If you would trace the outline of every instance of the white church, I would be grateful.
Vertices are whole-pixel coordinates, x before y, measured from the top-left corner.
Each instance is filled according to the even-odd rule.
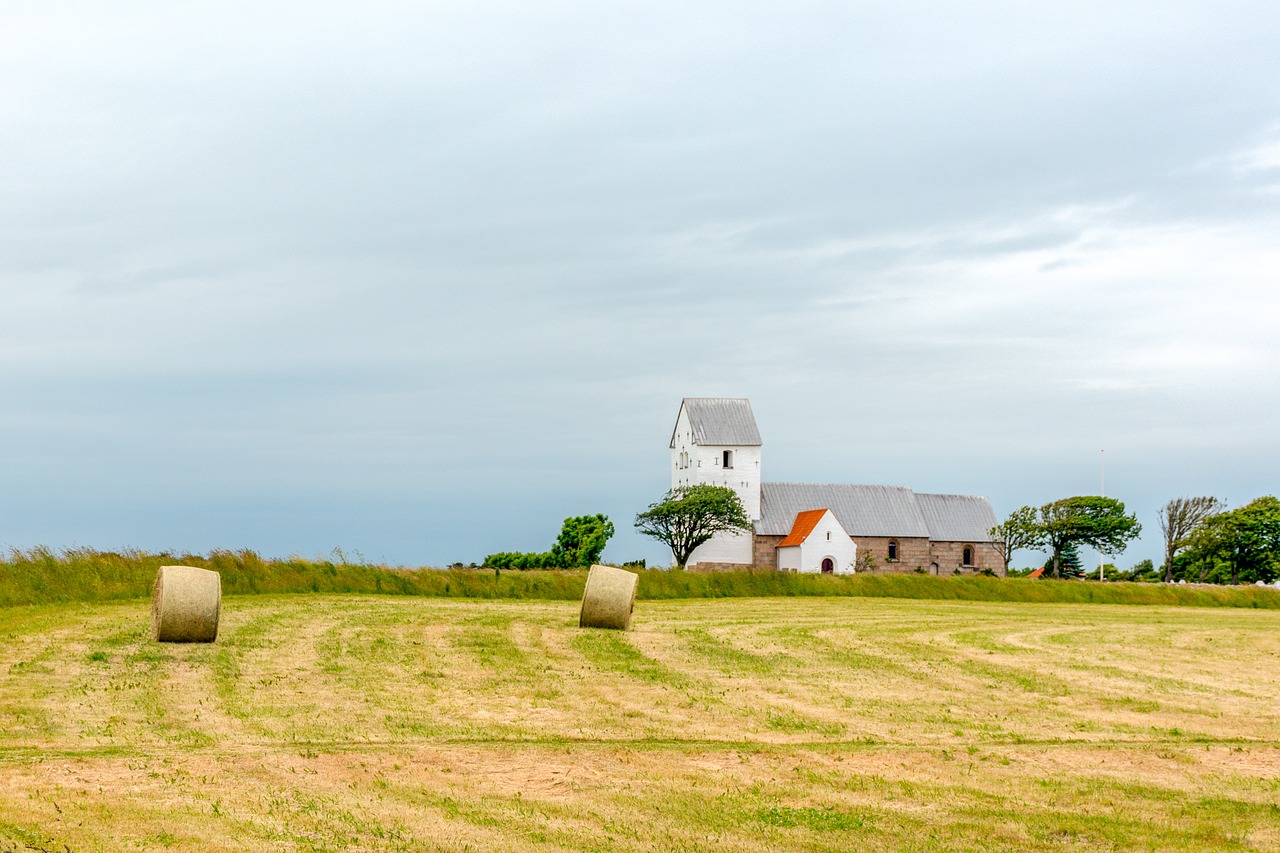
[[[989,532],[998,522],[988,499],[979,496],[916,493],[907,487],[849,484],[773,483],[762,482],[762,442],[749,401],[744,398],[686,398],[682,401],[670,442],[673,488],[698,484],[724,485],[734,490],[753,523],[752,533],[720,534],[694,551],[687,568],[702,571],[758,566],[790,571],[841,574],[854,572],[859,564],[879,571],[922,572],[941,576],[986,571],[1004,574],[1003,562]]]

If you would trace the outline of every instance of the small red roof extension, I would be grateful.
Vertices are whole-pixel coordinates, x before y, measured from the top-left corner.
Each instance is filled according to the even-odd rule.
[[[792,529],[789,534],[777,547],[799,546],[805,540],[829,509],[822,509],[808,510],[798,513]]]
[[[1028,577],[1033,578],[1037,578],[1041,577],[1044,571],[1044,567],[1040,567],[1034,571],[1029,574]]]

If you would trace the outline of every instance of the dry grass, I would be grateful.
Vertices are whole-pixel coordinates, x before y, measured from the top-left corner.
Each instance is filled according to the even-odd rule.
[[[19,850],[742,850],[1274,850],[1280,839],[1280,612],[1247,610],[841,599],[683,601],[639,604],[632,633],[578,630],[575,603],[310,596],[227,599],[219,641],[213,646],[159,646],[148,641],[145,602],[0,610],[0,851]]]

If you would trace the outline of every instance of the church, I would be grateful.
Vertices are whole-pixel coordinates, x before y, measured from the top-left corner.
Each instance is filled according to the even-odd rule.
[[[755,566],[786,570],[842,574],[865,569],[945,575],[973,573],[988,569],[1003,576],[1004,564],[989,532],[998,523],[987,497],[917,493],[903,486],[762,482],[762,442],[749,401],[744,398],[684,398],[671,436],[672,487],[706,484],[731,487],[754,524],[751,533],[721,534],[696,549],[689,559],[688,569],[705,571]]]

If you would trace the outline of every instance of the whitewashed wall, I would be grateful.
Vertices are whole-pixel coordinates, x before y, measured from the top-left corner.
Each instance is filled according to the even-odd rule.
[[[733,488],[750,519],[759,520],[761,513],[761,446],[705,445],[694,444],[687,414],[682,406],[677,422],[671,454],[672,487],[702,484],[718,485]],[[727,450],[733,453],[733,468],[725,469],[722,464],[723,454]]]
[[[822,517],[811,533],[801,545],[778,549],[780,569],[793,569],[805,573],[821,573],[822,560],[829,557],[833,560],[835,574],[854,574],[858,547],[829,510]]]
[[[754,521],[761,517],[761,446],[702,446],[694,443],[687,413],[682,405],[674,432],[671,453],[672,487],[705,484],[725,486],[733,489],[741,501],[748,516]],[[753,560],[751,533],[719,535],[695,550],[689,561],[689,565],[705,562],[751,564]],[[722,467],[723,455],[726,450],[733,453],[733,466],[729,469]]]
[[[693,566],[699,563],[730,563],[748,565],[752,564],[752,548],[753,536],[750,532],[739,534],[720,534],[696,549],[690,557],[688,565]]]

